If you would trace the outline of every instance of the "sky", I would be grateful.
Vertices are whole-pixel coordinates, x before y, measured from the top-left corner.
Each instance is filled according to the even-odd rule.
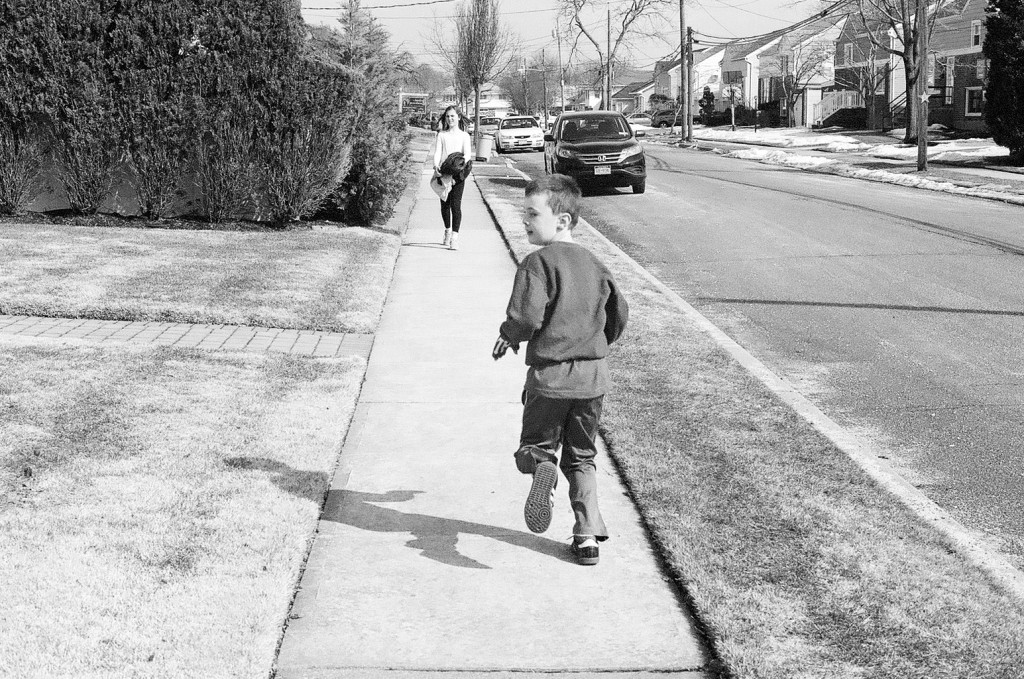
[[[696,32],[713,37],[714,41],[760,34],[784,27],[808,17],[820,8],[819,0],[685,0],[686,21]],[[361,0],[361,6],[373,14],[392,36],[392,46],[409,51],[419,63],[440,64],[434,57],[430,39],[435,23],[450,27],[452,15],[462,0]],[[552,36],[555,26],[557,0],[499,0],[504,25],[520,40],[527,54],[539,53],[543,48],[546,61],[556,64],[558,44]],[[645,27],[644,35],[631,54],[635,68],[652,71],[655,61],[668,57],[679,44],[679,5],[672,5],[666,19],[653,26]],[[346,0],[302,0],[304,18],[311,24],[332,24],[345,4]],[[594,8],[585,23],[594,28],[600,39],[604,38],[607,9],[617,7],[626,0],[592,0]],[[563,58],[568,58],[568,45],[562,41]],[[584,54],[592,59],[597,57],[592,48]]]

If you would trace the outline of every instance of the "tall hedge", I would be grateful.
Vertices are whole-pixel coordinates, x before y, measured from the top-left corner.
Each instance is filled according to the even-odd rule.
[[[1019,0],[989,0],[986,19],[986,36],[983,48],[984,54],[990,61],[986,91],[985,118],[996,142],[1009,148],[1013,157],[1019,162],[1024,162],[1024,4]]]
[[[387,215],[397,200],[403,178],[397,167],[406,159],[393,94],[398,59],[381,50],[387,34],[353,7],[351,28],[359,32],[336,44],[335,59],[324,59],[313,47],[296,0],[179,0],[155,3],[150,0],[9,0],[1,6],[0,158],[31,155],[30,130],[37,126],[74,211],[95,213],[114,187],[128,178],[145,217],[165,217],[189,195],[196,214],[211,221],[246,217],[282,224],[312,215],[329,195],[341,196],[348,217],[369,223]],[[0,171],[0,211],[5,201],[5,174]]]

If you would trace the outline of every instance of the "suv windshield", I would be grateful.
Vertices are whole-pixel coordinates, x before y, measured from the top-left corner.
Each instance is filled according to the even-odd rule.
[[[538,127],[537,122],[531,118],[520,118],[518,119],[507,119],[502,122],[501,129],[516,129],[523,128]]]
[[[616,140],[630,138],[630,132],[625,126],[622,118],[618,116],[609,116],[605,117],[591,117],[568,120],[563,123],[560,133],[560,138],[568,142],[598,140]]]

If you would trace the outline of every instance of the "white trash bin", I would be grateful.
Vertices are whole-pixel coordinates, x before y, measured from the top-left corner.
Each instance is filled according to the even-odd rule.
[[[489,136],[484,136],[480,138],[479,145],[477,149],[476,156],[476,161],[488,161],[493,149],[493,137]]]

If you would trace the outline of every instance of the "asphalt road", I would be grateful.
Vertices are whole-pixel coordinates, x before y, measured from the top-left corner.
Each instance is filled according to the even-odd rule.
[[[780,168],[698,151],[648,144],[648,192],[640,196],[615,188],[586,198],[584,217],[838,422],[876,444],[905,477],[971,529],[981,532],[1018,567],[1024,566],[1024,470],[1020,464],[1024,432],[1024,209],[996,202]],[[529,175],[543,174],[543,155],[535,153],[510,156]]]

